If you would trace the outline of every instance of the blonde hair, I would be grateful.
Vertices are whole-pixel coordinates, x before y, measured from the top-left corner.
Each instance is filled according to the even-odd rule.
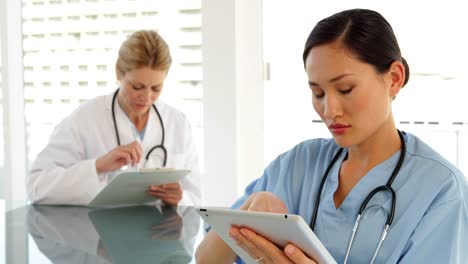
[[[146,66],[150,67],[151,69],[166,70],[166,72],[170,68],[172,61],[168,45],[164,40],[157,32],[150,30],[144,30],[140,31],[137,31],[131,34],[122,44],[119,50],[118,57],[116,64],[116,70],[117,76],[121,76],[130,71]]]

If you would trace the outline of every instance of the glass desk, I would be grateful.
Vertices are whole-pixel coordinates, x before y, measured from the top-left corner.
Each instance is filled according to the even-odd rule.
[[[140,206],[104,209],[69,206],[47,206],[29,205],[11,209],[7,202],[0,200],[0,264],[59,263],[73,264],[78,263],[124,263],[128,264],[161,263],[195,263],[194,255],[196,247],[203,237],[202,222],[194,208],[188,207],[169,207],[159,208],[152,206]]]

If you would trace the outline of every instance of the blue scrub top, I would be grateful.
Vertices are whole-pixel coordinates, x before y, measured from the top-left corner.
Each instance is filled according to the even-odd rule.
[[[418,138],[408,133],[404,133],[407,148],[405,160],[392,186],[396,193],[396,208],[394,220],[379,252],[375,263],[468,263],[468,181],[459,170]],[[310,224],[317,192],[325,170],[339,148],[333,139],[314,139],[303,142],[277,158],[266,168],[262,177],[254,181],[246,188],[245,193],[232,207],[239,208],[252,193],[263,191],[271,192],[283,200],[289,209],[289,213],[300,215]],[[338,185],[338,177],[341,164],[346,155],[346,149],[332,168],[323,188],[315,229],[315,233],[338,263],[343,263],[353,226],[362,202],[374,188],[386,184],[399,158],[400,151],[370,170],[349,193],[339,208],[335,208],[333,197]],[[347,263],[369,263],[380,238],[391,203],[390,195],[381,191],[370,201],[364,213]]]

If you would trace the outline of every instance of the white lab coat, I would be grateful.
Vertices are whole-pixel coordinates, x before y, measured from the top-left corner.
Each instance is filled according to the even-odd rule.
[[[97,173],[95,165],[96,159],[118,146],[113,122],[111,109],[113,93],[108,95],[97,97],[83,104],[56,127],[47,146],[40,152],[26,180],[27,191],[29,199],[34,203],[48,204],[87,205],[109,181],[113,173]],[[183,192],[182,205],[196,205],[201,203],[201,199],[199,169],[197,152],[192,137],[191,126],[183,113],[157,99],[156,105],[164,122],[165,130],[165,140],[164,145],[167,150],[167,167],[182,169],[190,169],[191,173],[181,181]],[[145,160],[146,154],[153,146],[161,144],[161,129],[159,120],[155,111],[151,108],[144,138],[142,142],[143,156],[141,163]],[[115,112],[121,144],[125,145],[135,140],[132,124],[117,102],[115,103]],[[152,152],[146,167],[162,166],[162,151],[158,149]]]

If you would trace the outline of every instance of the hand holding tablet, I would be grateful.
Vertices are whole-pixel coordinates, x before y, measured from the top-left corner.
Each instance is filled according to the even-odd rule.
[[[272,213],[256,212],[223,208],[207,207],[196,210],[200,215],[233,250],[240,257],[247,263],[258,263],[249,254],[236,244],[236,243],[229,235],[230,226],[240,227],[245,227],[255,232],[273,243],[282,249],[288,244],[292,244],[298,247],[307,255],[318,263],[335,264],[336,262],[327,250],[305,222],[300,215]]]

